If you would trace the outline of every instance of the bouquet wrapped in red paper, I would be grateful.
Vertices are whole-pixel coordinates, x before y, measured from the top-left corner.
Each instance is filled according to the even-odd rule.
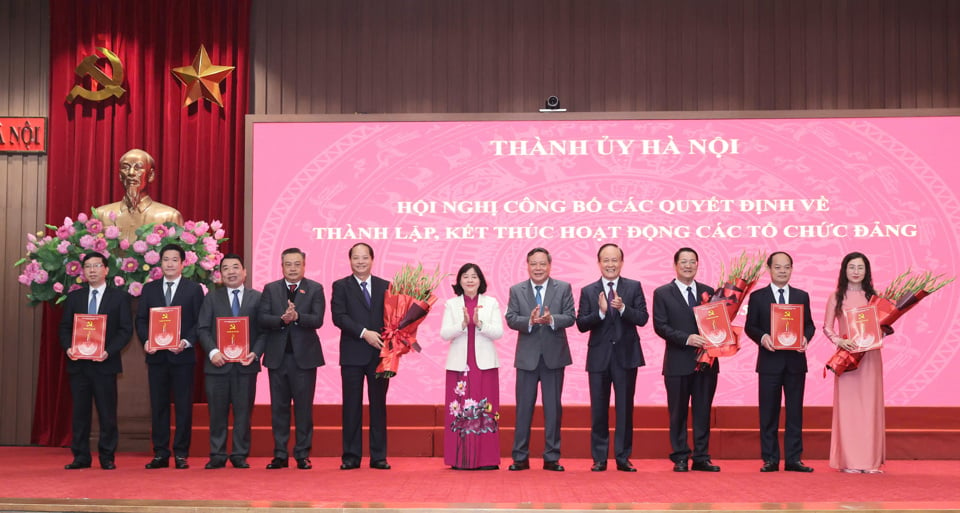
[[[426,274],[421,263],[415,268],[405,264],[396,275],[385,296],[384,307],[384,327],[381,335],[383,344],[380,355],[381,359],[376,371],[378,377],[387,379],[397,375],[400,357],[412,349],[420,353],[421,349],[416,339],[417,329],[424,319],[437,299],[433,292],[445,275],[437,269],[431,274]]]
[[[721,280],[712,296],[702,293],[702,303],[716,302],[720,301],[724,302],[728,318],[732,323],[748,293],[756,283],[762,273],[766,259],[766,254],[762,252],[752,255],[742,252],[738,258],[732,261],[729,272],[721,267]],[[701,350],[698,356],[698,369],[711,367],[717,356],[731,356],[737,353],[739,349],[739,337],[742,332],[742,326],[732,326],[736,343],[713,348],[711,351]]]
[[[945,278],[942,274],[934,275],[930,272],[914,272],[908,269],[893,280],[882,293],[871,298],[867,305],[876,307],[880,325],[884,332],[889,335],[893,333],[892,324],[924,298],[943,287],[952,282],[956,278]],[[854,353],[839,347],[836,352],[825,365],[824,376],[827,368],[838,376],[845,372],[855,370],[859,365],[864,353],[859,351]]]

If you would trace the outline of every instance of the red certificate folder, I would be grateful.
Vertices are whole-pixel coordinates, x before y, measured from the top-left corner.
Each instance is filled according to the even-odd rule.
[[[170,307],[155,307],[150,309],[149,316],[149,331],[147,344],[149,349],[154,350],[167,350],[178,347],[180,339],[181,315],[181,306],[172,306]]]
[[[708,343],[704,348],[709,356],[728,356],[734,354],[737,347],[737,340],[733,333],[729,319],[727,315],[726,302],[718,301],[697,306],[693,308],[700,335],[707,339]]]
[[[858,348],[851,352],[862,352],[882,348],[882,338],[879,319],[876,306],[872,305],[846,310],[844,312],[847,330],[847,338],[853,341]]]
[[[74,358],[91,360],[100,358],[103,354],[105,350],[105,343],[107,316],[99,314],[74,314],[74,326],[71,344]]]
[[[775,350],[801,350],[803,340],[804,312],[803,305],[795,304],[780,304],[772,303],[771,308],[771,331],[770,335]]]
[[[221,317],[217,319],[217,338],[218,348],[227,362],[241,362],[246,358],[249,353],[249,321],[247,317]]]

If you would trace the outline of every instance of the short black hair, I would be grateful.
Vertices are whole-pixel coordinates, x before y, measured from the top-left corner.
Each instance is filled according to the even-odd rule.
[[[772,260],[775,255],[781,254],[787,257],[789,261],[791,266],[793,265],[793,260],[791,255],[784,251],[777,251],[770,254],[766,262],[766,266],[769,268],[772,264]]]
[[[300,249],[295,247],[291,247],[284,250],[281,254],[281,260],[286,256],[292,254],[298,254],[305,260],[307,255]]]
[[[161,248],[160,253],[161,257],[165,252],[170,251],[176,251],[179,256],[181,261],[184,261],[186,257],[185,251],[180,245],[173,243],[168,243]]]
[[[81,261],[81,265],[85,265],[87,261],[92,259],[97,258],[101,259],[101,261],[105,268],[109,268],[109,259],[104,255],[98,252],[92,252],[85,255],[84,256]]]
[[[680,254],[684,252],[690,252],[694,254],[697,261],[699,262],[699,257],[696,251],[691,248],[687,247],[682,247],[675,252],[674,259],[675,266],[679,261]]]
[[[526,256],[527,260],[536,253],[544,253],[547,257],[548,263],[552,263],[552,258],[548,250],[544,248],[540,247],[536,247],[529,251]]]
[[[238,260],[242,268],[245,268],[243,258],[239,254],[233,253],[228,253],[222,257],[220,261],[220,265],[222,266],[224,261],[230,259]]]
[[[359,246],[363,246],[367,248],[369,252],[371,260],[375,259],[374,255],[374,251],[372,247],[368,244],[364,242],[359,242],[350,247],[348,254],[348,259],[352,258],[352,254],[353,250]]]
[[[622,249],[617,244],[611,243],[606,243],[599,248],[597,255],[598,263],[600,260],[602,251],[608,247],[612,247],[617,248],[620,252],[620,256],[621,262],[624,258],[624,253]]]
[[[477,264],[471,263],[465,263],[458,271],[455,284],[453,285],[453,289],[456,295],[463,295],[464,291],[460,283],[461,278],[463,274],[472,269],[477,273],[480,283],[478,289],[478,293],[481,294],[485,293],[487,289],[487,284],[483,273]]]

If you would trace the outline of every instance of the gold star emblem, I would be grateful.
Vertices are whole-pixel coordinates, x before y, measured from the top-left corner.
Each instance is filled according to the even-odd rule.
[[[220,91],[220,84],[236,67],[230,66],[211,65],[209,55],[202,44],[193,61],[192,65],[174,68],[171,70],[176,79],[186,87],[183,107],[187,107],[202,97],[217,104],[218,106],[223,107]]]

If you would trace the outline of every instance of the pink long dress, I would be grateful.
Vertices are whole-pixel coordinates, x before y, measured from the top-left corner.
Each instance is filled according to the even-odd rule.
[[[883,388],[883,370],[881,350],[866,351],[858,369],[835,376],[830,455],[829,464],[831,468],[870,471],[878,470],[885,461],[885,422]],[[846,324],[842,313],[838,318],[834,313],[836,301],[832,294],[827,302],[823,331],[833,342],[846,337]],[[841,307],[845,310],[866,305],[868,301],[863,290],[848,290]]]

